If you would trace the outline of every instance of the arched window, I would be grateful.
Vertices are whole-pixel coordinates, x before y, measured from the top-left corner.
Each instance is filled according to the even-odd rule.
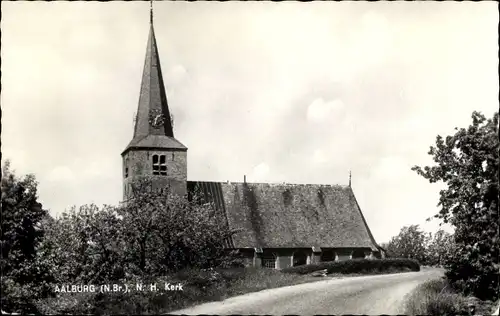
[[[156,154],[152,156],[153,175],[167,175],[166,155],[156,155]]]
[[[300,251],[293,253],[293,266],[298,266],[307,264],[307,256],[304,252]]]
[[[264,252],[262,256],[262,267],[274,269],[276,269],[276,263],[277,259],[274,253],[268,253]]]

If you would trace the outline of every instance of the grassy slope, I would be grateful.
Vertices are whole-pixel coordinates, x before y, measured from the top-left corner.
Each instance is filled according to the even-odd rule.
[[[447,282],[443,279],[428,281],[418,286],[410,295],[407,300],[405,314],[410,315],[450,315],[467,314],[469,313],[468,306],[469,298],[455,292],[449,287]],[[477,301],[475,315],[485,315],[490,314],[495,306],[493,302],[487,301]]]

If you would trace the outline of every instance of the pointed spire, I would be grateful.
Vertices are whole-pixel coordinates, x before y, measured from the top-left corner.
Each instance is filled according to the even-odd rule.
[[[150,3],[150,27],[143,72],[138,108],[135,125],[134,134],[134,138],[152,135],[163,135],[174,138],[172,122],[167,100],[160,62],[153,24],[153,20],[152,1]]]
[[[150,0],[150,23],[152,26],[153,22],[153,0]]]
[[[165,149],[173,149],[182,151],[186,151],[187,147],[174,138],[173,127],[173,118],[170,113],[160,64],[160,60],[155,35],[153,24],[153,15],[152,0],[150,2],[150,25],[140,91],[138,106],[134,121],[135,122],[133,138],[122,153],[122,156],[132,149],[158,148]]]

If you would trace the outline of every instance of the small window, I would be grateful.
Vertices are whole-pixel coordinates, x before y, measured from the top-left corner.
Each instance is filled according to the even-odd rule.
[[[128,167],[126,167],[125,170],[125,178],[128,178]]]
[[[262,260],[262,267],[267,268],[276,269],[276,256],[272,253],[263,253]]]

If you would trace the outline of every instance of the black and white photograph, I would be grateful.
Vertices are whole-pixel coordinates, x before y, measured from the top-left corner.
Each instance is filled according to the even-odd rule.
[[[499,14],[497,1],[410,1],[1,1],[1,315],[124,315],[343,315],[499,315],[500,297],[499,141]]]

